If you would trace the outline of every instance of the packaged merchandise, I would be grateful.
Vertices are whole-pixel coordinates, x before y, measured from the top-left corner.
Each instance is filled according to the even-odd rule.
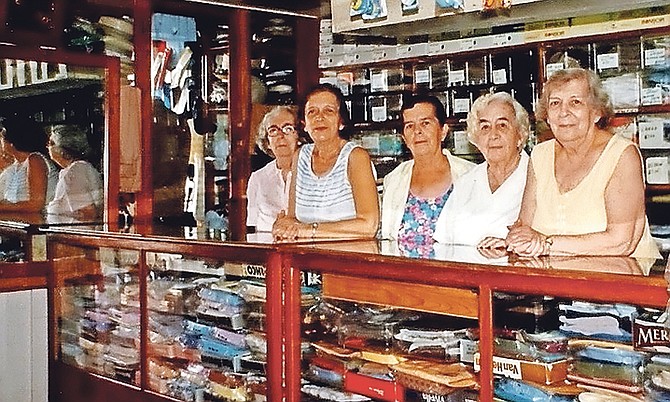
[[[557,387],[553,389],[529,382],[502,377],[494,379],[494,395],[507,401],[524,402],[574,402],[575,396],[579,391],[575,389],[567,390],[568,394],[565,394],[565,387]]]
[[[551,362],[531,361],[493,356],[493,373],[502,376],[514,379],[528,381],[543,384],[553,384],[561,382],[567,378],[568,366],[568,360],[566,359]],[[474,367],[476,372],[480,371],[479,358],[479,352],[475,356]]]

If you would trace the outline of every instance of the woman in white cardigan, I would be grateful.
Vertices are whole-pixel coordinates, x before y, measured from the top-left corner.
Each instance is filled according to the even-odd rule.
[[[402,110],[403,126],[403,140],[411,152],[413,159],[402,163],[384,178],[384,188],[382,200],[381,237],[385,239],[397,239],[399,243],[428,245],[432,244],[432,236],[437,218],[452,189],[453,181],[475,165],[470,162],[453,156],[441,147],[448,131],[444,106],[435,96],[415,95],[404,101]]]

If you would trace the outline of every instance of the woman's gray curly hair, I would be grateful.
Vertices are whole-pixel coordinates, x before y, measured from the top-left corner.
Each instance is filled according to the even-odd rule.
[[[58,148],[62,156],[70,160],[81,160],[86,158],[91,150],[88,140],[86,132],[78,126],[72,125],[57,125],[52,127],[50,136],[54,146]]]
[[[549,102],[549,96],[552,89],[560,87],[569,82],[575,80],[584,80],[588,85],[591,104],[601,113],[601,117],[595,124],[600,128],[606,130],[610,128],[611,122],[614,115],[614,109],[609,95],[604,88],[601,80],[595,72],[591,70],[582,68],[568,68],[554,72],[551,76],[545,83],[537,106],[536,117],[537,119],[546,121],[548,115],[547,110]]]
[[[530,133],[530,121],[528,113],[522,105],[507,92],[497,92],[483,95],[476,99],[471,108],[466,120],[467,124],[466,132],[469,141],[476,146],[476,136],[479,126],[479,113],[491,103],[497,101],[508,105],[513,108],[515,115],[515,123],[521,138],[521,142],[522,146],[526,144]]]
[[[293,116],[297,131],[297,107],[290,105],[278,105],[280,106],[275,106],[266,113],[258,126],[258,129],[256,138],[256,142],[260,149],[268,155],[273,157],[275,156],[269,148],[269,140],[267,134],[269,120],[282,112],[288,112]]]

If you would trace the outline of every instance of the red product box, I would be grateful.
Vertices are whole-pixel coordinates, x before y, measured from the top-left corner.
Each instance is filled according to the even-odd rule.
[[[380,401],[397,402],[405,402],[405,391],[404,387],[394,381],[381,379],[360,374],[352,371],[347,371],[344,376],[344,390],[350,392],[366,396]]]

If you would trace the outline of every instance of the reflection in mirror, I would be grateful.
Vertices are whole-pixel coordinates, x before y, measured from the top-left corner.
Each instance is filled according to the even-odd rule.
[[[0,117],[5,128],[0,141],[1,160],[0,167],[0,216],[26,212],[45,212],[48,208],[52,213],[68,215],[69,219],[57,218],[52,221],[99,221],[109,210],[109,159],[108,148],[110,133],[118,131],[118,113],[109,110],[118,110],[118,89],[110,87],[110,71],[115,64],[117,72],[111,76],[118,88],[118,62],[106,57],[70,56],[59,56],[54,52],[29,52],[16,49],[0,49]],[[83,182],[89,182],[93,187],[75,192],[71,186],[81,186]],[[51,204],[59,187],[58,204]],[[93,206],[93,211],[82,212],[87,205]],[[37,223],[33,215],[29,223]],[[111,203],[118,209],[118,200]],[[118,190],[118,179],[113,187]]]

